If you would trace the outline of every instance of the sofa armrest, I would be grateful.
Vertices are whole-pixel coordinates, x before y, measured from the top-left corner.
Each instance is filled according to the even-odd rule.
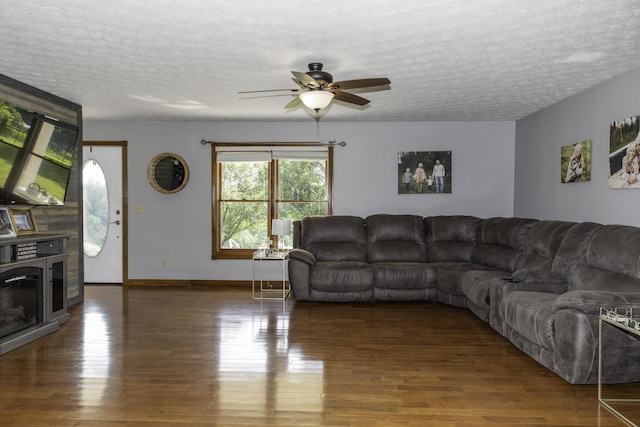
[[[294,249],[288,252],[289,259],[296,259],[301,261],[313,267],[316,263],[316,257],[310,252],[303,249],[298,248]]]
[[[640,292],[628,292],[624,293],[605,291],[594,291],[578,290],[567,292],[559,296],[554,303],[553,308],[555,312],[564,309],[574,309],[589,315],[600,315],[600,307],[611,307],[626,306],[636,304],[640,304]]]

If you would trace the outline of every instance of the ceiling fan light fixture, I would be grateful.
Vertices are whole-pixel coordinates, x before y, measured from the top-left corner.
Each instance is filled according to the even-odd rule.
[[[303,92],[298,96],[303,103],[303,104],[309,108],[314,110],[317,112],[322,109],[327,107],[330,103],[334,96],[334,93],[328,91],[322,90],[313,90],[309,91]]]

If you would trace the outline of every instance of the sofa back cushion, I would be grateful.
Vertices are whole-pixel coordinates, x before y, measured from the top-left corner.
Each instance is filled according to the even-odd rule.
[[[424,221],[426,232],[427,254],[427,258],[429,262],[441,262],[445,261],[462,262],[470,262],[473,249],[476,239],[476,235],[478,227],[482,221],[479,217],[458,215],[456,216],[436,216],[426,217]]]
[[[581,222],[573,226],[567,233],[559,247],[551,267],[551,271],[555,274],[563,278],[568,282],[585,252],[585,248],[593,233],[604,226],[601,224],[590,222]]]
[[[577,223],[562,221],[551,221],[545,220],[534,223],[527,233],[525,249],[518,261],[517,269],[537,269],[550,271],[553,262],[560,246],[568,232]]]
[[[486,266],[506,271],[513,272],[517,268],[519,258],[526,247],[527,235],[531,227],[538,221],[533,219],[521,218],[500,218],[496,217],[483,220],[478,229],[476,237],[476,242],[472,254],[472,262]]]
[[[580,260],[576,269],[569,282],[568,290],[601,290],[615,292],[640,292],[640,228],[631,226],[615,225],[606,225],[595,231],[587,243],[584,255]]]
[[[379,214],[366,217],[367,255],[369,263],[388,262],[426,262],[426,238],[424,222],[422,217],[414,215],[395,215]]]
[[[320,216],[303,218],[300,225],[300,247],[310,252],[315,256],[317,261],[359,261],[366,262],[366,243],[365,222],[363,218],[355,216]]]

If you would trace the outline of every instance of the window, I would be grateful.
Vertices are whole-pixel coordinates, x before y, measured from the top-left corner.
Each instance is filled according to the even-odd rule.
[[[78,133],[77,127],[34,113],[0,101],[0,191],[3,202],[22,203],[37,205],[63,205],[72,166]]]
[[[272,245],[283,247],[292,247],[292,236],[271,237],[271,220],[277,218],[295,221],[307,216],[331,214],[332,186],[331,177],[333,148],[325,145],[313,145],[277,144],[240,146],[236,144],[213,144],[213,225],[212,229],[213,247],[212,258],[250,258],[253,251]]]

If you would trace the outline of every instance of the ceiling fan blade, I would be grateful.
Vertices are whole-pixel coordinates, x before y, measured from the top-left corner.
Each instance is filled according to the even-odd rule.
[[[248,94],[244,96],[239,98],[239,100],[249,100],[266,98],[281,97],[287,97],[296,96],[297,98],[297,95],[287,94],[267,94],[263,95],[257,94]]]
[[[332,89],[329,91],[335,94],[334,100],[339,100],[345,102],[363,106],[369,103],[370,101],[366,99],[356,95],[350,93]]]
[[[330,88],[343,90],[348,89],[355,89],[380,86],[387,86],[391,84],[390,80],[387,78],[371,78],[367,79],[362,79],[350,80],[335,82],[330,85]]]
[[[316,88],[321,86],[320,82],[319,82],[307,74],[302,72],[290,71],[295,77],[294,81],[296,81],[301,87],[306,88]]]
[[[263,90],[243,91],[239,91],[238,94],[261,93],[264,92],[277,92],[284,91],[297,92],[300,90],[296,89],[272,89],[270,90]]]
[[[295,84],[299,86],[299,89],[303,89],[305,90],[309,88],[300,81],[297,78],[293,77],[291,79]]]
[[[301,104],[302,100],[298,97],[296,97],[284,107],[285,109],[292,108],[293,108]]]

